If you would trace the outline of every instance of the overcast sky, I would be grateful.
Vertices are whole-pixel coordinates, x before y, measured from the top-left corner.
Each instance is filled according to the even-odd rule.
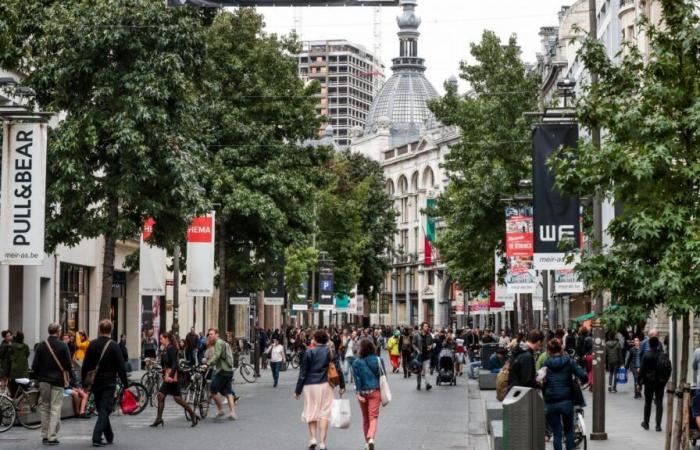
[[[523,58],[529,62],[535,62],[535,54],[540,51],[539,29],[543,26],[554,26],[558,24],[557,14],[562,5],[571,5],[575,0],[419,0],[417,13],[422,19],[419,55],[426,59],[427,70],[426,75],[439,92],[443,92],[443,82],[452,75],[458,75],[459,62],[468,56],[469,43],[479,41],[484,30],[494,30],[504,41],[513,33],[517,35],[519,43],[523,49]],[[364,7],[300,7],[302,21],[301,32],[302,40],[345,39],[364,45],[371,52],[374,48],[373,24],[374,20],[374,8]],[[391,75],[391,58],[398,56],[398,45],[396,17],[401,11],[398,7],[384,7],[382,11],[382,59],[387,67],[385,74],[387,78]],[[294,7],[258,8],[265,15],[268,31],[280,34],[288,34],[294,25]],[[466,87],[462,81],[461,90]]]

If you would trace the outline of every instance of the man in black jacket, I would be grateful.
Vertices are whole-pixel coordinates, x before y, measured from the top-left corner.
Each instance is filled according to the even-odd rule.
[[[513,351],[513,355],[508,379],[508,390],[514,386],[518,386],[534,388],[539,388],[536,378],[535,360],[534,353],[540,350],[543,339],[543,333],[537,330],[534,330],[529,333],[526,345],[527,349],[523,350],[517,345]]]
[[[642,358],[639,379],[640,384],[644,387],[644,419],[641,426],[648,431],[651,412],[652,401],[654,401],[656,408],[656,431],[662,431],[661,425],[663,414],[663,399],[665,387],[668,380],[659,379],[657,367],[659,354],[663,351],[660,348],[661,344],[658,337],[654,336],[649,339],[649,349]]]
[[[43,445],[58,445],[57,433],[60,425],[61,411],[64,389],[67,385],[67,375],[71,369],[71,360],[68,347],[59,338],[61,328],[59,324],[53,323],[48,326],[49,338],[37,346],[32,364],[32,371],[39,381],[40,399],[41,429],[42,441]]]
[[[102,438],[103,434],[107,444],[111,444],[115,438],[111,427],[109,416],[114,407],[116,383],[117,375],[126,389],[128,383],[123,356],[118,344],[111,340],[112,328],[112,321],[105,319],[99,322],[99,337],[91,341],[87,349],[81,372],[82,378],[85,382],[88,372],[97,369],[92,386],[86,386],[93,392],[98,417],[93,431],[92,442],[94,447],[102,447],[106,445]]]

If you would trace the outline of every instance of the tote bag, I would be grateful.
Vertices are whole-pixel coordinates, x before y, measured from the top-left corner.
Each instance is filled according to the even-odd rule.
[[[378,364],[380,372],[379,382],[382,406],[385,407],[390,403],[392,399],[392,395],[385,371],[381,361],[379,357],[377,357]]]

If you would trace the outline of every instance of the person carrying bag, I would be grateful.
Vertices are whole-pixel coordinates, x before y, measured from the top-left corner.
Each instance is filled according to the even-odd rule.
[[[366,444],[365,449],[374,450],[380,407],[388,405],[391,400],[391,393],[389,389],[383,362],[376,354],[376,349],[371,340],[363,340],[360,345],[359,357],[353,365],[353,373],[356,384],[357,397],[363,418],[363,431]]]

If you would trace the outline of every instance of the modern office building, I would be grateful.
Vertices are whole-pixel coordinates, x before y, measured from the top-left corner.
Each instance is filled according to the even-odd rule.
[[[345,40],[304,41],[303,50],[299,55],[299,74],[307,82],[318,81],[321,87],[317,109],[318,113],[329,118],[322,128],[331,124],[335,141],[341,149],[349,146],[353,127],[364,126],[377,90],[382,85],[384,78],[384,67],[379,60],[362,46]],[[319,134],[323,136],[323,130],[319,130]]]

